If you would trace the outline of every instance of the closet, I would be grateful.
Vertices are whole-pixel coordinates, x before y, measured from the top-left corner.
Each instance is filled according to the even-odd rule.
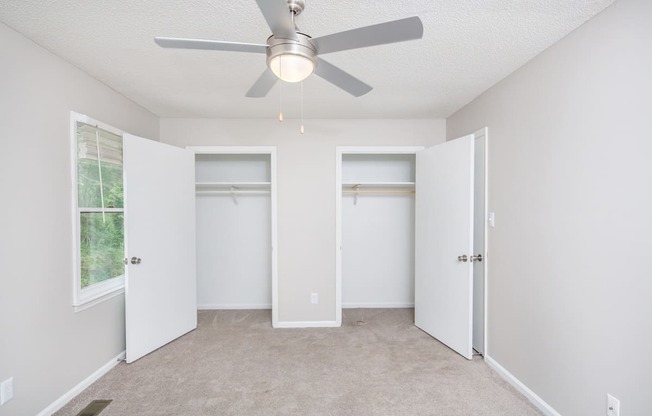
[[[274,249],[276,237],[275,148],[263,147],[193,147],[195,154],[197,271],[197,309],[272,309],[275,290],[276,260]]]
[[[484,353],[485,333],[486,230],[487,223],[486,186],[486,128],[475,133],[428,148],[418,147],[337,147],[336,155],[336,321],[341,322],[341,308],[370,308],[415,307],[415,325],[468,359],[472,358],[474,351]]]
[[[370,307],[377,308],[414,306],[414,274],[415,214],[414,201],[415,179],[415,148],[387,149],[345,149],[341,155],[341,256],[342,308]]]

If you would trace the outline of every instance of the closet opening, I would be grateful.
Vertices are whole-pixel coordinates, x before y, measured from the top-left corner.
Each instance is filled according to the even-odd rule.
[[[272,309],[272,324],[277,323],[276,274],[276,156],[274,147],[190,147],[195,153],[197,274],[197,309]]]
[[[431,147],[337,147],[336,155],[336,321],[342,323],[342,308],[415,308],[415,325],[468,359],[472,359],[473,349],[480,354],[485,353],[486,267],[486,221],[487,215],[486,192],[486,128],[475,133]]]
[[[341,207],[342,229],[342,308],[402,308],[414,306],[414,226],[415,154],[342,154],[342,202]]]
[[[336,320],[341,323],[342,308],[414,308],[415,203],[416,155],[424,147],[337,147],[336,188],[336,304]]]

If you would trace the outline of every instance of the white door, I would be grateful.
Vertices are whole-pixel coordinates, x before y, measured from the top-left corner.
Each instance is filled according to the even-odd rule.
[[[473,264],[469,261],[473,248],[474,154],[474,135],[470,135],[418,152],[416,161],[415,240],[415,324],[420,328],[466,358],[472,359]]]
[[[128,262],[125,286],[126,324],[126,361],[130,363],[194,329],[197,324],[195,260],[194,152],[126,134],[124,138],[125,200],[125,243]]]

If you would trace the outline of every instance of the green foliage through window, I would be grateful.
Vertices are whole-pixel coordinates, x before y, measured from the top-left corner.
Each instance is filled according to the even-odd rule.
[[[124,274],[124,203],[122,156],[122,137],[110,132],[82,122],[77,122],[77,203],[79,215],[79,240],[81,289]]]
[[[124,217],[122,213],[106,213],[104,219],[102,213],[80,213],[80,248],[81,270],[81,288],[124,274],[124,265],[123,261],[124,255]]]

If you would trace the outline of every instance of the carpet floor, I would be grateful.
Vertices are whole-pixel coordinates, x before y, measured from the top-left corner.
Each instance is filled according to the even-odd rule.
[[[518,416],[542,415],[533,405],[487,366],[480,356],[469,362],[413,325],[413,309],[345,309],[342,328],[272,329],[270,311],[199,311],[197,329],[131,364],[121,363],[70,402],[54,415],[75,416],[93,399],[114,399],[100,416],[122,416],[279,415],[324,416],[411,415],[453,416],[457,415]]]

